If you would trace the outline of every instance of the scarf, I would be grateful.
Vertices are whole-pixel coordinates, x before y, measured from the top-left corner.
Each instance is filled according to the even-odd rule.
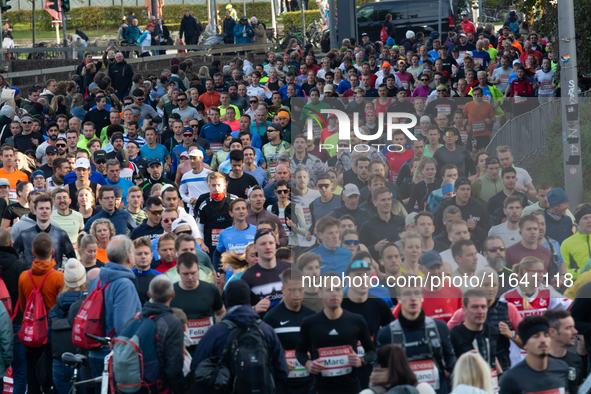
[[[424,324],[425,318],[425,314],[423,310],[421,310],[420,314],[417,319],[412,321],[405,318],[402,312],[401,311],[398,315],[398,319],[403,327],[413,331],[416,330],[420,329]]]
[[[210,193],[211,198],[215,201],[222,201],[225,197],[226,192],[225,191],[221,193]]]

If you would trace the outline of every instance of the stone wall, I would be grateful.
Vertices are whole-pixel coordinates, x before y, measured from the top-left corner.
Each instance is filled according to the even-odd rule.
[[[14,72],[61,67],[81,64],[82,60],[54,59],[39,59],[35,60],[28,60],[8,61],[0,62],[0,70],[3,69],[9,72]],[[13,78],[8,82],[22,90],[26,91],[36,83],[44,84],[47,79],[56,79],[57,81],[70,80],[75,72],[63,72],[54,74]],[[170,58],[140,63],[131,63],[135,73],[140,73],[144,75],[151,73],[159,75],[162,70],[170,68]],[[210,66],[214,59],[219,60],[223,65],[235,56],[226,56],[216,55],[214,56],[187,56],[193,60],[194,64],[193,71],[197,72],[201,66]],[[256,62],[264,62],[264,55],[260,54],[256,56]],[[185,59],[181,57],[181,60]]]

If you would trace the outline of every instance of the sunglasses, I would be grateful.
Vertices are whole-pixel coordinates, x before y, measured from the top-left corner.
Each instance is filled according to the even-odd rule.
[[[153,211],[151,210],[147,210],[147,212],[149,212],[154,215],[160,215],[162,214],[163,210],[159,210]]]
[[[289,192],[289,190],[285,189],[283,190],[276,190],[275,192],[278,194],[288,194]]]
[[[443,134],[447,137],[451,137],[455,136],[455,133],[453,132],[446,132]]]
[[[326,189],[331,187],[331,185],[326,183],[322,183],[324,184],[317,184],[317,187],[320,189]]]
[[[429,79],[421,79],[421,81],[429,81]]]
[[[255,100],[249,102],[252,104],[255,103],[259,102]]]
[[[195,128],[200,126],[198,124],[194,125],[196,124],[192,125],[190,125],[191,128]]]
[[[443,89],[438,89],[437,92],[447,92],[447,90]]]
[[[272,132],[276,132],[279,130],[272,129],[268,129],[267,131],[268,133]]]
[[[359,241],[357,240],[344,240],[343,239],[342,244],[349,246],[357,246],[359,245]]]
[[[191,230],[187,230],[185,231],[175,232],[176,235],[192,235],[192,231]]]
[[[166,223],[170,223],[175,222],[173,221],[177,219],[169,218],[165,218],[161,220],[163,221],[161,222]]]
[[[188,99],[177,99],[177,101],[182,102],[186,101]]]
[[[66,144],[56,144],[55,146],[59,148],[62,147],[66,147]]]
[[[492,253],[496,253],[497,251],[501,251],[501,252],[505,251],[506,248],[503,246],[499,247],[492,247],[487,250]]]
[[[133,97],[137,100],[139,101],[143,101],[146,99],[143,97]]]
[[[30,121],[23,121],[22,124],[31,124],[34,122]]]
[[[351,264],[349,268],[352,269],[359,269],[361,268],[370,269],[370,267],[369,262],[368,262],[365,260],[357,260],[352,263]]]
[[[193,134],[183,134],[183,137],[193,137]]]
[[[99,161],[95,161],[95,164],[106,164],[106,160],[97,160]]]

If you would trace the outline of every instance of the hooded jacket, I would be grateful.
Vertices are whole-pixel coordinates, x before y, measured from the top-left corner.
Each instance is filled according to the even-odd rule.
[[[13,328],[10,319],[11,317],[3,306],[0,310],[0,378],[6,377],[6,369],[11,366],[13,358]]]
[[[172,308],[163,304],[148,302],[142,307],[141,316],[144,318],[157,315],[163,315],[156,322],[157,337],[156,342],[156,348],[158,357],[160,364],[160,369],[163,373],[164,382],[171,388],[174,394],[184,392],[184,378],[183,374],[184,348],[184,327],[180,320],[172,314]]]
[[[138,40],[141,34],[141,30],[140,30],[139,26],[130,26],[126,29],[125,34],[125,39],[127,40],[128,44],[135,45],[137,44],[137,40]]]
[[[204,360],[212,356],[221,354],[223,350],[230,332],[223,324],[215,324],[206,332],[194,353],[191,365],[192,371]],[[284,354],[284,350],[273,328],[269,325],[265,323],[260,327],[266,338],[269,349],[270,362],[273,367],[274,376],[275,380],[283,380],[287,378],[289,371]],[[229,309],[223,320],[229,320],[238,325],[250,325],[260,318],[259,316],[250,305],[239,305]]]
[[[20,260],[17,252],[12,246],[0,246],[0,276],[4,281],[11,298],[13,311],[16,310],[19,294],[18,284],[21,274],[28,269],[24,262]],[[13,324],[21,324],[23,315],[19,308],[19,311],[14,319]]]
[[[68,258],[77,258],[72,244],[67,233],[60,228],[50,224],[46,231],[52,239],[53,243],[54,254],[53,257],[58,268],[61,268],[62,264],[62,260],[64,255]],[[34,258],[32,254],[32,243],[35,238],[40,232],[36,224],[34,226],[21,232],[14,242],[14,247],[18,252],[23,254],[23,258],[25,263],[29,264],[33,262]]]
[[[117,263],[109,262],[100,270],[99,277],[94,280],[89,289],[89,293],[93,291],[97,286],[99,279],[101,288],[107,284],[109,284],[104,293],[104,308],[105,318],[104,322],[105,334],[112,337],[122,332],[129,320],[133,318],[137,313],[141,311],[141,305],[136,288],[136,278],[134,273],[129,269]],[[108,349],[90,350],[90,356],[94,358],[103,358],[108,353]]]
[[[35,287],[39,287],[45,275],[49,274],[41,290],[46,308],[47,314],[55,304],[57,296],[64,286],[64,273],[55,270],[56,263],[52,261],[33,260],[31,269],[23,272],[20,276],[18,281],[19,295],[19,302],[20,310],[24,312],[29,295],[34,289],[29,275],[29,271],[32,273]]]
[[[480,203],[475,198],[470,197],[466,205],[461,207],[457,205],[455,197],[445,199],[440,203],[435,212],[435,222],[436,232],[439,233],[443,228],[443,212],[448,206],[453,205],[457,206],[461,212],[461,216],[463,220],[468,221],[471,216],[476,223],[476,227],[470,231],[473,236],[472,238],[477,240],[481,247],[488,234],[489,230],[493,224],[492,219],[486,207]]]
[[[116,91],[123,92],[127,92],[133,84],[132,80],[134,73],[133,68],[124,60],[120,63],[115,62],[110,65],[108,72],[112,80],[112,86]]]
[[[196,18],[191,15],[188,16],[190,17],[184,16],[183,17],[180,25],[179,38],[182,39],[184,35],[186,42],[188,37],[198,36],[201,34],[201,30],[195,19]]]
[[[48,316],[48,343],[51,343],[51,331],[52,323],[53,319],[58,318],[68,317],[69,312],[72,305],[78,301],[86,296],[87,292],[85,291],[70,291],[65,293],[59,294],[56,299],[56,304],[51,309]]]
[[[246,218],[246,220],[248,223],[256,226],[259,221],[263,219],[270,219],[274,221],[277,225],[279,232],[279,242],[281,246],[288,246],[288,237],[278,216],[271,213],[263,209],[260,212],[256,213],[251,209],[250,209]]]

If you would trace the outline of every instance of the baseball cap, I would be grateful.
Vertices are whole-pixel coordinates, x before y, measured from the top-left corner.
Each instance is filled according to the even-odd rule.
[[[46,148],[46,149],[45,153],[48,154],[48,153],[57,154],[59,153],[57,147],[52,145],[48,145]]]
[[[148,167],[153,164],[157,164],[161,165],[161,163],[160,159],[156,158],[152,158],[147,161],[147,165]]]
[[[173,221],[171,229],[173,233],[176,229],[177,229],[182,226],[187,226],[191,227],[191,225],[183,218],[178,218]]]
[[[469,179],[465,177],[461,177],[456,180],[454,185],[454,189],[458,189],[459,187],[463,185],[467,185],[471,186],[471,183]]]
[[[349,197],[353,195],[360,195],[360,192],[358,186],[350,183],[351,184],[346,184],[344,188],[343,189],[342,194],[346,196],[347,197]]]
[[[94,161],[96,162],[100,160],[107,160],[107,155],[105,151],[103,150],[98,150],[94,152]]]
[[[10,185],[9,181],[5,178],[0,178],[0,186],[10,186]]]
[[[171,118],[175,120],[181,120],[180,114],[176,113],[172,113],[174,114],[171,114],[170,118]],[[176,88],[174,89],[179,89],[177,88]]]
[[[418,216],[418,213],[416,212],[412,212],[406,216],[405,221],[405,226],[408,226],[414,223],[414,219],[417,214]]]
[[[244,14],[242,17],[241,15],[240,21],[247,21],[248,19]]]
[[[431,251],[427,251],[422,254],[419,260],[419,264],[422,265],[427,268],[431,268],[435,265],[443,265],[442,259],[439,253],[435,252],[437,251],[429,250]]]
[[[459,37],[463,37],[468,38],[466,34],[465,33],[461,33],[459,36]]]
[[[514,60],[512,64],[514,65],[517,64],[522,64],[521,60],[517,59],[515,60]]]
[[[116,159],[119,161],[120,165],[121,168],[125,168],[129,167],[129,157],[128,153],[126,149],[122,149],[118,151],[116,155]]]
[[[115,185],[111,187],[113,187],[114,195],[115,193],[115,198],[122,198],[123,196],[123,191],[121,187],[116,185]]]
[[[487,166],[491,164],[500,164],[499,159],[495,156],[488,156],[485,161],[485,165]]]
[[[468,13],[467,12],[463,12],[462,15],[463,16],[468,16]]]
[[[189,157],[199,157],[203,158],[204,157],[203,154],[200,149],[194,149],[189,153]]]
[[[155,24],[151,23],[150,23],[148,24],[147,24],[146,28],[151,27],[155,27]]]
[[[193,129],[191,127],[187,126],[183,128],[182,134],[184,135],[185,133],[193,135]]]
[[[124,140],[124,137],[122,133],[114,133],[111,138],[111,142],[113,142],[119,139]]]
[[[363,34],[360,36],[364,37],[369,35],[366,33],[361,33]]]
[[[75,161],[75,165],[74,168],[82,168],[89,169],[90,167],[90,163],[88,159],[86,158],[81,158],[83,157],[79,158]]]
[[[333,93],[334,91],[334,86],[331,84],[327,84],[324,88],[324,92],[329,92]]]

